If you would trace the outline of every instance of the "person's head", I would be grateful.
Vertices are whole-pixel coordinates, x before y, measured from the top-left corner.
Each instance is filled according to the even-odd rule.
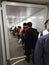
[[[46,19],[45,26],[45,30],[46,28],[49,32],[49,18],[47,21]]]
[[[23,23],[23,27],[27,27],[27,23]]]
[[[28,27],[32,27],[32,22],[29,22],[27,23]]]
[[[21,26],[18,26],[19,29],[21,29]]]

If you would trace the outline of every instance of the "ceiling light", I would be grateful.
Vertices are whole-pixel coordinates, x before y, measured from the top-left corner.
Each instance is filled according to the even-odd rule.
[[[35,16],[30,17],[33,19],[34,19],[38,18]]]
[[[13,16],[12,16],[13,19],[17,17]]]
[[[6,16],[6,18],[12,18],[13,19],[17,17],[13,16]]]

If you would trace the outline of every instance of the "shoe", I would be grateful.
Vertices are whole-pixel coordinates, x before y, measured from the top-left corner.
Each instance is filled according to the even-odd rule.
[[[30,63],[30,59],[27,58],[25,59],[27,63]]]
[[[33,64],[34,64],[34,59],[31,59]]]

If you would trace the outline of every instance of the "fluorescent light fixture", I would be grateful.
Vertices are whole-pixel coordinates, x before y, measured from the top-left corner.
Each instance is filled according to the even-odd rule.
[[[35,16],[30,17],[33,19],[34,19],[38,18]]]
[[[13,19],[17,17],[13,16],[12,16]]]
[[[13,16],[6,16],[6,18],[12,18],[13,19],[17,17]]]

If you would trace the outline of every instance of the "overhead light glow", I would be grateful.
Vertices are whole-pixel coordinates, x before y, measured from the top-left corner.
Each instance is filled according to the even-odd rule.
[[[6,18],[12,18],[13,19],[17,17],[13,16],[6,16]]]
[[[28,18],[26,21],[26,22],[31,21],[32,21],[31,18]]]
[[[13,19],[17,17],[13,16],[12,16]]]
[[[38,18],[35,16],[30,17],[33,19],[34,19]]]
[[[8,18],[7,15],[6,18]]]
[[[37,17],[40,19],[44,19],[44,17],[42,16]]]

